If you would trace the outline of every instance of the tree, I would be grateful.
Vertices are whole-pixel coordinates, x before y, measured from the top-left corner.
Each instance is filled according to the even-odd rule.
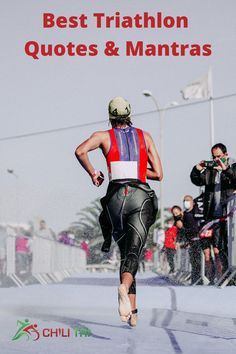
[[[82,209],[77,213],[79,220],[72,223],[70,230],[74,232],[76,238],[80,240],[88,240],[90,249],[91,256],[89,262],[90,263],[94,263],[103,260],[103,254],[101,251],[101,246],[103,242],[103,238],[99,222],[99,216],[102,210],[99,198],[95,199],[90,205]]]

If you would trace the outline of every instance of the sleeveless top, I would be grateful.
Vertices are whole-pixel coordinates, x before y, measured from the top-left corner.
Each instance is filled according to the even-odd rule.
[[[108,172],[109,176],[109,180],[132,179],[137,179],[144,183],[146,182],[146,176],[148,157],[143,131],[140,129],[132,127],[128,127],[124,129],[120,128],[114,128],[109,130],[110,140],[110,149],[106,157]]]

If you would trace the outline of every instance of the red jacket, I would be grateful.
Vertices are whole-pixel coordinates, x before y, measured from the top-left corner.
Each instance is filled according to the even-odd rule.
[[[165,237],[164,246],[165,248],[176,249],[176,241],[177,231],[177,227],[173,225],[173,226],[166,230],[165,233]]]

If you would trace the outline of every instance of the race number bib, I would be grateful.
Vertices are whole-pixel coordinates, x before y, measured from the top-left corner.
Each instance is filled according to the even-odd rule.
[[[200,234],[200,238],[211,238],[213,235],[213,229],[210,229],[206,230],[201,233]]]

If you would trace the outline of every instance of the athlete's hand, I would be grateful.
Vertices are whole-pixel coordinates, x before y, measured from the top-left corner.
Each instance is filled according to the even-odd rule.
[[[97,186],[98,187],[102,184],[104,180],[104,176],[102,172],[100,171],[94,171],[91,177],[92,179],[93,184]]]

